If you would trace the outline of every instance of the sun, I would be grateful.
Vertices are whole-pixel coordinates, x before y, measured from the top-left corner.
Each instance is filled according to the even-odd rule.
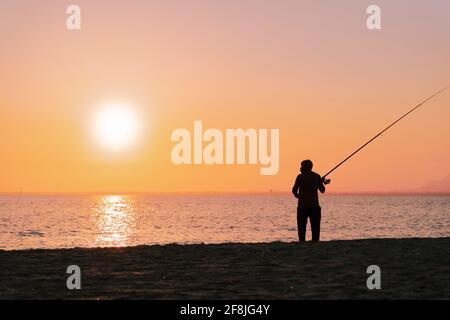
[[[135,109],[129,105],[121,103],[109,103],[102,106],[97,112],[94,118],[94,134],[98,143],[109,150],[116,151],[122,150],[133,145],[137,140],[140,127],[139,119]]]

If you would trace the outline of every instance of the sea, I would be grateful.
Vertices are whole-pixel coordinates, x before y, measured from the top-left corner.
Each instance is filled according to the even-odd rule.
[[[118,247],[142,245],[218,243],[253,243],[279,241],[289,242],[297,240],[296,210],[297,200],[290,195],[278,194],[236,195],[182,195],[178,194],[156,195],[20,195],[0,195],[0,250],[88,247]],[[320,197],[322,209],[321,241],[375,238],[440,237],[450,237],[450,195],[329,195]],[[307,240],[311,236],[308,223]]]

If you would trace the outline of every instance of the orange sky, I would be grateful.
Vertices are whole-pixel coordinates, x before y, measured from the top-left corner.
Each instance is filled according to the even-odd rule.
[[[0,192],[222,192],[289,191],[297,173],[300,160],[310,158],[315,162],[315,171],[323,173],[409,108],[450,82],[450,3],[445,1],[272,1],[86,1],[23,1],[1,0],[0,8]],[[389,191],[411,190],[450,174],[450,89],[406,119],[334,173],[330,190],[338,192]],[[193,120],[202,120],[205,128],[280,128],[280,170],[276,176],[259,176],[259,166],[176,166],[171,162],[170,153],[174,143],[170,141],[171,131],[183,127],[192,130]],[[98,146],[92,135],[91,121],[96,111],[104,101],[123,101],[134,106],[140,115],[144,130],[132,149],[114,154]],[[68,31],[65,24],[67,5],[77,3],[82,9],[82,30]],[[382,8],[382,29],[377,31],[366,30],[366,7],[374,2]]]

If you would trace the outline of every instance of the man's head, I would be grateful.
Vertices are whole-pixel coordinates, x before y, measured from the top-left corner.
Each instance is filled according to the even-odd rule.
[[[301,163],[300,171],[303,173],[306,172],[311,172],[313,167],[313,164],[311,160],[303,160]]]

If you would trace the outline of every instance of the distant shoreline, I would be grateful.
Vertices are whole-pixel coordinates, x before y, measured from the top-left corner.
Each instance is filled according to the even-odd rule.
[[[0,299],[247,299],[450,299],[450,237],[442,238],[420,238],[345,240],[316,243],[236,243],[197,245],[166,245],[111,248],[43,249],[10,251],[0,251],[0,272],[2,276],[0,283]],[[67,276],[66,270],[69,265],[79,265],[82,276],[82,290],[67,290],[66,285]],[[369,290],[366,285],[368,276],[366,268],[371,265],[378,265],[381,270],[381,290]]]

